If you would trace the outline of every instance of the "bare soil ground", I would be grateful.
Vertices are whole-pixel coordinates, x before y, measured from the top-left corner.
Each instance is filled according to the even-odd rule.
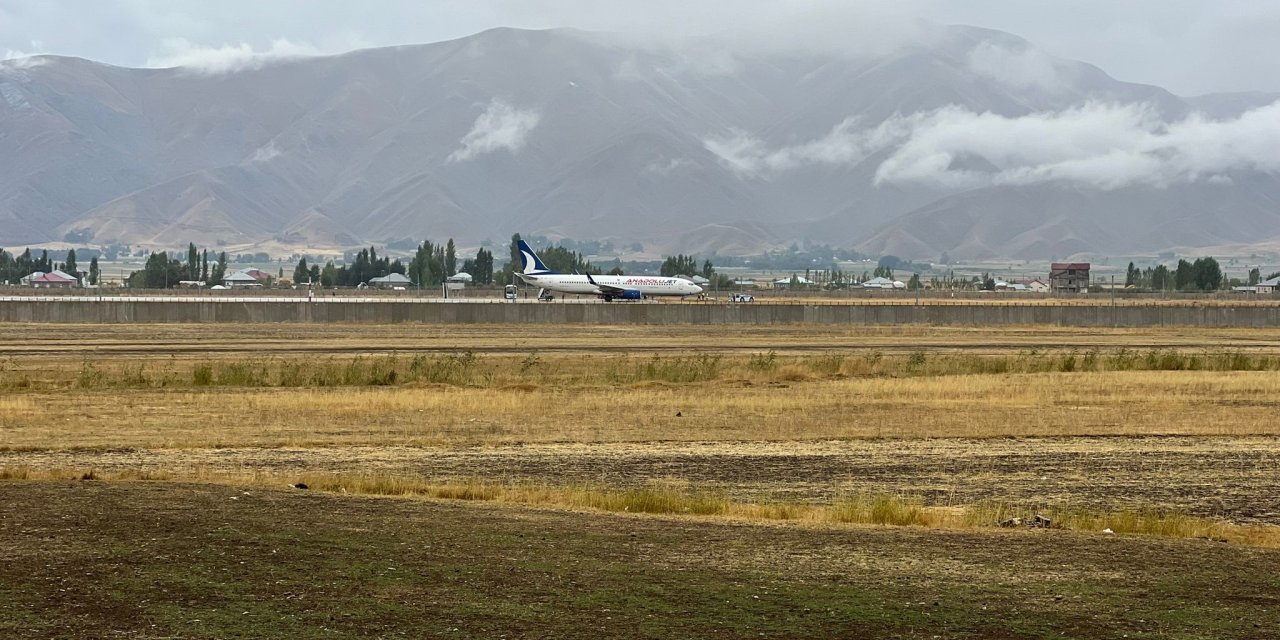
[[[423,501],[380,499],[188,484],[0,481],[0,636],[30,638],[288,637],[667,638],[673,637],[1024,638],[1274,638],[1280,635],[1280,552],[1214,543],[1089,536],[1063,531],[938,532],[907,528],[774,526]]]
[[[738,501],[828,503],[845,495],[895,493],[921,498],[928,506],[952,506],[991,500],[1032,507],[1072,505],[1096,510],[1161,509],[1243,523],[1280,525],[1280,438],[1119,437],[1115,438],[1066,438],[875,440],[800,442],[702,442],[696,443],[556,444],[446,449],[408,447],[270,448],[69,450],[0,452],[0,466],[106,472],[167,472],[177,476],[201,473],[265,473],[305,480],[308,474],[375,474],[429,478],[434,481],[491,481],[631,487],[670,481],[701,491],[722,493]]]

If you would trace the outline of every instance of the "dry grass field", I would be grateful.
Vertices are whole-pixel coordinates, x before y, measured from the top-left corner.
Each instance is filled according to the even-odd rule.
[[[739,524],[797,527],[819,537],[873,524],[994,536],[982,544],[1012,541],[996,522],[1040,513],[1078,537],[1045,539],[1071,545],[1108,540],[1101,530],[1166,538],[1203,538],[1276,567],[1280,527],[1280,331],[1223,329],[1075,330],[1054,327],[970,328],[809,326],[775,327],[539,327],[536,332],[513,326],[167,325],[38,326],[0,326],[0,488],[26,487],[59,501],[66,479],[94,478],[126,494],[156,496],[154,487],[204,486],[256,491],[305,482],[315,495],[368,494],[415,502],[461,499],[496,509],[556,509],[587,522],[587,512],[678,514],[729,528],[709,535],[736,540]],[[1148,633],[1148,637],[1269,637],[1252,626],[1221,627],[1225,634],[1196,634],[1194,615]],[[1038,630],[1002,635],[962,622],[984,632],[942,633],[882,627],[906,637],[1045,637]],[[1115,586],[1100,557],[1078,588],[1095,594]],[[1072,621],[1044,627],[1078,637],[1111,637],[1070,626],[1100,612],[1085,606]],[[956,584],[984,578],[958,569]],[[1017,592],[1011,581],[1000,577],[994,583]]]
[[[957,506],[984,500],[1107,508],[1157,507],[1245,522],[1280,524],[1276,479],[1268,470],[1280,453],[1280,333],[1242,330],[1107,330],[804,326],[723,330],[713,337],[702,327],[577,327],[523,332],[511,326],[117,325],[57,327],[9,325],[0,344],[0,464],[7,468],[162,472],[173,478],[217,472],[360,473],[465,481],[585,482],[634,487],[652,480],[685,482],[741,499],[819,503],[849,492],[907,494],[931,506]]]

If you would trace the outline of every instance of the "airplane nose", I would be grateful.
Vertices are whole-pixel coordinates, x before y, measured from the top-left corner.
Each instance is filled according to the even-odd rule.
[[[703,290],[702,286],[696,285],[691,285],[693,290],[693,294],[697,294],[702,292]]]

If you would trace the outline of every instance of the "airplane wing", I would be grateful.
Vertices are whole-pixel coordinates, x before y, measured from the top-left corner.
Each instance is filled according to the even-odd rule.
[[[598,289],[601,294],[616,295],[621,295],[628,290],[611,285],[603,285],[596,282],[588,272],[587,278],[590,283]]]

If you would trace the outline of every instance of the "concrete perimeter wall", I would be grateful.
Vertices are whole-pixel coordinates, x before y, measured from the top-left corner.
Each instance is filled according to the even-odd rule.
[[[1219,327],[1280,327],[1280,306],[1265,305],[1147,306],[1062,304],[1000,305],[981,304],[909,305],[812,304],[758,304],[524,303],[401,301],[223,301],[115,300],[105,298],[0,302],[0,322],[73,323],[256,323],[307,322],[383,324],[412,322],[434,324],[637,324],[660,325],[687,324],[785,324],[798,323],[883,325],[902,324],[959,325],[1054,325],[1084,327],[1139,327],[1162,326]]]

